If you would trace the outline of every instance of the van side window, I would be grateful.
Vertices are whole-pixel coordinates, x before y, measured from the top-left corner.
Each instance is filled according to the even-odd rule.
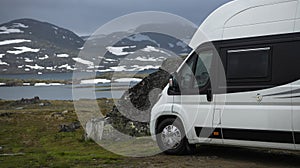
[[[194,78],[194,74],[193,72],[194,66],[196,62],[197,58],[196,55],[192,55],[185,63],[181,69],[180,68],[179,75],[180,79],[179,80],[181,89],[190,89],[191,87],[192,82]]]
[[[213,56],[213,51],[211,50],[207,50],[205,51],[201,51],[199,54],[197,63],[195,72],[195,76],[196,80],[194,86],[194,88],[200,88],[206,85],[209,80],[209,70],[211,67],[212,60]]]
[[[261,48],[242,49],[232,50],[228,50],[227,53],[227,77],[229,80],[246,79],[256,79],[267,78],[270,74],[270,47],[265,47]]]

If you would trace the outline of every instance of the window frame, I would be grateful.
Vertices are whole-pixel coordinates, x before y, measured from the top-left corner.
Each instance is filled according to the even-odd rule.
[[[225,57],[226,63],[226,78],[227,82],[232,83],[238,83],[236,82],[243,83],[264,82],[266,82],[271,81],[272,77],[272,65],[273,47],[270,45],[266,45],[262,46],[247,46],[237,47],[233,48],[233,47],[225,49],[226,53]],[[253,77],[235,78],[229,78],[228,74],[228,70],[229,54],[231,53],[246,52],[250,52],[253,51],[268,51],[267,75],[264,77]]]
[[[193,77],[192,80],[190,84],[190,88],[188,89],[183,90],[179,91],[181,92],[180,95],[199,95],[206,94],[206,92],[211,86],[211,82],[210,78],[212,78],[209,76],[209,80],[206,83],[206,84],[201,87],[192,87],[196,79],[195,80],[195,75],[196,69],[198,62],[199,58],[199,54],[198,53],[211,50],[212,51],[212,55],[211,68],[213,65],[214,61],[216,53],[216,52],[212,47],[208,46],[202,46],[193,51],[191,55],[184,61],[184,65],[187,62],[192,59],[196,59],[196,60],[191,70],[194,75],[194,79]],[[178,75],[181,73],[181,72],[184,66],[182,66],[178,69],[177,74]],[[177,75],[176,77],[179,83],[180,82],[178,78],[178,76]],[[197,58],[192,58],[195,57]],[[210,73],[208,74],[211,75]]]

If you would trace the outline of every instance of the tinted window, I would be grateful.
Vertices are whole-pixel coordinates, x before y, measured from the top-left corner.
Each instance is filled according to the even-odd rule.
[[[178,81],[181,88],[182,89],[190,89],[194,78],[193,69],[193,68],[195,64],[197,59],[196,55],[192,55],[185,63],[180,70],[178,74],[179,74],[179,78]]]
[[[213,56],[213,51],[211,50],[206,50],[208,51],[203,51],[199,53],[199,55],[196,67],[195,74],[196,81],[194,85],[195,88],[200,88],[206,85],[209,80],[209,70],[211,67],[212,60]]]
[[[271,48],[268,47],[264,48],[245,49],[239,50],[228,50],[227,53],[227,78],[230,79],[238,79],[261,78],[265,78],[269,76],[269,67],[270,53],[270,49]]]

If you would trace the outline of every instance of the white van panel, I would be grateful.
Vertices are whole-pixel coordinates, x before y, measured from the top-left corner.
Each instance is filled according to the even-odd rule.
[[[292,131],[291,122],[292,124],[291,113],[292,109],[291,104],[291,98],[281,99],[280,96],[273,96],[271,95],[283,92],[290,92],[291,88],[291,85],[285,85],[283,86],[250,92],[246,92],[227,94],[226,97],[226,104],[223,111],[222,116],[222,128],[239,128],[244,129],[265,130]],[[257,93],[262,96],[260,101],[258,101]]]
[[[224,29],[223,39],[241,38],[246,37],[251,37],[267,35],[278,34],[288,33],[293,32],[294,28],[294,20],[288,20],[284,21],[281,21],[268,23],[249,25],[235,27],[227,28]]]
[[[290,20],[293,20],[295,17],[295,15],[297,7],[297,1],[292,1],[290,2],[285,2],[276,4],[260,6],[250,8],[239,13],[234,16],[227,21],[224,26],[226,28],[240,26],[259,24],[274,22]]]
[[[281,149],[289,149],[289,150],[293,149],[293,144],[276,143],[269,142],[265,142],[249,141],[232,140],[227,140],[225,139],[223,140],[225,144],[229,145],[242,146],[250,146],[250,147],[252,146],[266,148],[278,148],[280,146]]]
[[[263,23],[266,19],[271,17],[271,21],[280,21],[288,19],[294,19],[296,14],[297,4],[299,0],[234,0],[222,6],[209,15],[205,21],[201,25],[194,35],[190,42],[189,46],[194,49],[195,49],[200,45],[205,42],[210,41],[222,40],[223,36],[223,31],[226,24],[227,28],[231,27],[235,25],[239,25],[238,21],[240,21],[245,25],[249,25],[249,18],[251,22],[250,24],[257,23]],[[267,13],[262,10],[258,9],[252,10],[254,11],[258,10],[259,14],[254,13],[249,16],[239,17],[239,14],[244,15],[243,13],[249,9],[254,8],[260,6],[264,9],[271,12],[269,9],[265,9],[264,6],[272,6],[276,11],[271,14]],[[254,31],[239,29],[229,29],[230,32],[236,31],[240,31],[240,35],[244,37],[253,36],[257,34],[252,32]],[[268,31],[269,27],[262,26],[257,28],[265,30],[255,30],[260,31],[259,35],[266,35],[270,34]],[[294,28],[294,24],[292,29],[284,30],[284,27],[278,29],[284,32],[293,32]],[[284,10],[276,5],[274,4],[281,4],[285,10]],[[273,24],[269,26],[281,26],[283,25]],[[271,29],[272,31],[276,31],[277,29]],[[245,29],[254,29],[249,27]],[[227,35],[226,39],[231,37]],[[238,35],[232,36],[233,37],[237,37]],[[291,14],[294,13],[294,15]]]

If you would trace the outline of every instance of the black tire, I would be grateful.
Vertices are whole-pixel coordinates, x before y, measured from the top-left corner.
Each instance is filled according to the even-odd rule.
[[[186,139],[184,128],[181,122],[177,117],[177,119],[173,118],[168,118],[159,123],[157,130],[156,137],[159,148],[166,154],[173,155],[181,155],[195,153],[196,146],[194,145],[189,144],[187,138]],[[181,135],[180,142],[178,142],[173,146],[166,146],[163,139],[168,139],[163,137],[165,137],[163,133],[162,133],[164,129],[166,130],[171,127],[170,126],[173,128],[177,128],[177,132],[179,131]]]

